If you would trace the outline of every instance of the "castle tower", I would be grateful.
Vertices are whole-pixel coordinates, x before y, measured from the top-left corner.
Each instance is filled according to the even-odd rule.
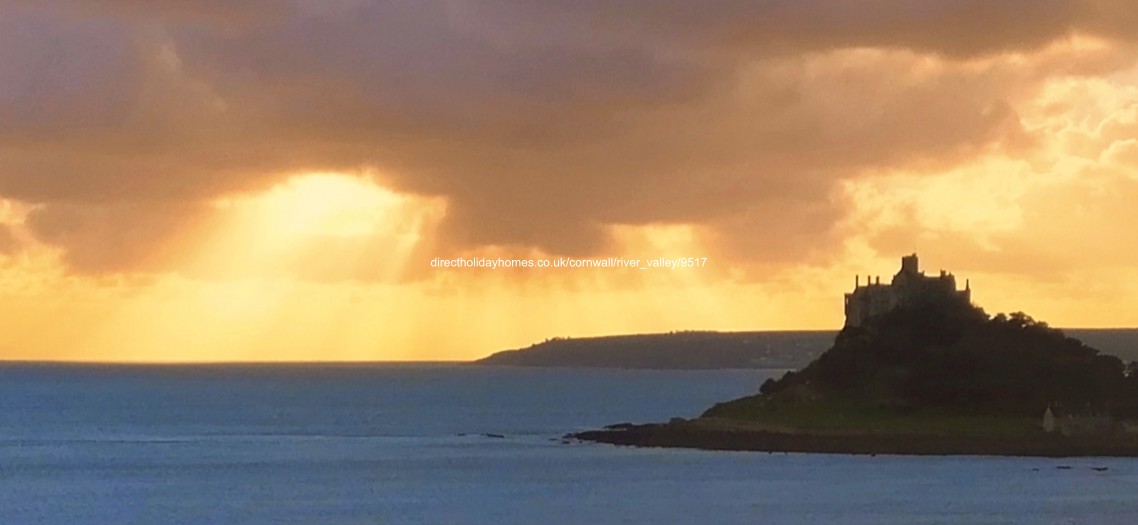
[[[907,256],[903,256],[901,260],[902,264],[901,273],[914,274],[919,274],[919,260],[917,254],[914,253]]]

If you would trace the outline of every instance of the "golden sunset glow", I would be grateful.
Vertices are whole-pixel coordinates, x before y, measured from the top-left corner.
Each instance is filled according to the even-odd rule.
[[[391,216],[399,205],[399,196],[356,177],[332,173],[296,175],[261,195],[235,199],[221,199],[217,206],[222,209],[238,208],[251,214],[250,220],[263,224],[265,236],[284,239],[323,235],[345,237],[357,237],[375,233],[381,226],[401,219]]]
[[[239,5],[179,10],[162,3],[108,9],[20,2],[0,9],[0,20],[17,28],[34,21],[41,31],[0,33],[0,44],[29,60],[0,59],[0,356],[7,359],[104,361],[461,360],[554,337],[685,330],[838,329],[842,319],[841,299],[857,275],[894,273],[898,256],[918,251],[925,263],[971,280],[974,300],[990,312],[1023,310],[1058,327],[1138,326],[1138,249],[1133,241],[1138,199],[1138,51],[1125,24],[1131,6],[1091,0],[1073,3],[1066,21],[1015,16],[1012,29],[984,22],[1002,5],[972,6],[976,17],[884,2],[854,14],[827,2],[782,9],[736,6],[678,23],[664,10],[631,29],[583,6],[581,14],[557,11],[566,32],[530,31],[525,21],[547,20],[552,8],[478,7],[463,16],[412,17],[377,11],[364,2],[303,14],[283,7],[272,16],[251,16]],[[708,262],[699,268],[451,268],[431,266],[432,259],[480,258],[519,260],[700,258]],[[289,32],[286,20],[318,20],[316,33]],[[906,15],[880,18],[885,7]],[[54,45],[75,51],[53,56]]]

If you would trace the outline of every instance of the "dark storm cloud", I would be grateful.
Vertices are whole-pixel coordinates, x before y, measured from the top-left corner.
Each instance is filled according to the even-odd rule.
[[[605,247],[605,224],[693,222],[712,226],[740,258],[794,258],[823,243],[844,210],[830,199],[834,182],[865,170],[917,162],[945,162],[1017,134],[1017,120],[1006,102],[1017,82],[998,74],[949,70],[912,77],[911,63],[888,55],[851,56],[849,64],[826,60],[828,51],[851,48],[910,50],[961,60],[1009,50],[1031,51],[1075,31],[1128,39],[1136,25],[1124,2],[1059,0],[990,2],[956,1],[617,2],[594,0],[552,3],[414,1],[230,2],[71,0],[48,5],[22,1],[0,9],[0,195],[46,205],[30,226],[41,239],[66,247],[76,269],[104,271],[131,267],[201,217],[199,213],[168,213],[228,192],[267,187],[282,171],[376,166],[385,183],[401,191],[446,196],[450,202],[441,245],[448,248],[489,244],[530,245],[561,253],[591,253]],[[747,227],[752,221],[762,222],[763,235]],[[122,232],[152,224],[136,235]]]

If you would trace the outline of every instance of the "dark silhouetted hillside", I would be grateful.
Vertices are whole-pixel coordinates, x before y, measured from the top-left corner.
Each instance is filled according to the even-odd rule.
[[[990,317],[972,305],[939,302],[898,309],[859,327],[848,327],[838,334],[832,347],[804,369],[764,383],[760,395],[720,405],[707,412],[710,416],[733,414],[750,405],[757,409],[775,403],[789,402],[793,404],[830,400],[858,400],[880,407],[892,407],[904,411],[930,410],[1015,415],[1039,415],[1048,405],[1132,412],[1138,395],[1138,378],[1115,356],[1107,355],[1022,313]]]

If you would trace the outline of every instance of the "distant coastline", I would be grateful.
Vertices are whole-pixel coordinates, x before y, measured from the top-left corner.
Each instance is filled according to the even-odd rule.
[[[498,366],[603,368],[650,369],[797,369],[806,365],[828,348],[837,334],[837,330],[763,331],[731,332],[696,331],[572,338],[552,338],[525,348],[501,351],[471,362],[476,365]],[[1063,329],[1065,333],[1105,353],[1127,361],[1138,361],[1138,328],[1105,328],[1101,329]]]
[[[499,352],[473,362],[477,365],[508,366],[650,369],[788,369],[800,367],[825,351],[833,339],[836,331],[794,331],[744,332],[682,331],[669,333],[624,335],[577,338],[553,338],[524,348]]]

